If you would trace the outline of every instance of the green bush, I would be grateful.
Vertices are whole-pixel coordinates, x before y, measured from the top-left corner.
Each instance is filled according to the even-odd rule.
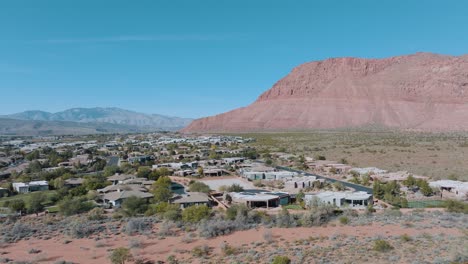
[[[339,219],[339,222],[344,225],[348,224],[349,222],[349,218],[345,216],[341,216]]]
[[[66,216],[68,216],[82,213],[86,212],[90,210],[94,207],[92,203],[81,197],[77,197],[71,198],[67,197],[58,204],[58,209],[60,213]]]
[[[124,200],[121,206],[122,210],[126,216],[136,216],[136,215],[145,213],[148,207],[147,202],[145,199],[138,198],[138,197],[133,196]]]
[[[465,203],[461,201],[453,200],[447,200],[444,205],[444,206],[448,212],[451,212],[468,214],[468,203]]]
[[[404,234],[400,236],[400,239],[405,242],[413,241],[412,240],[412,239],[408,234]]]
[[[291,262],[291,260],[286,256],[275,256],[272,262],[272,264],[290,264]]]
[[[392,250],[395,248],[386,241],[381,239],[374,241],[374,245],[373,249],[376,251],[381,252],[387,252]]]
[[[125,264],[125,262],[130,260],[132,259],[132,255],[129,249],[128,248],[120,247],[121,248],[114,249],[110,255],[109,258],[112,264]]]
[[[203,219],[205,219],[209,217],[211,213],[211,209],[205,205],[197,205],[195,206],[191,206],[183,210],[182,215],[182,217],[183,221],[188,222],[195,223],[199,222]]]
[[[204,246],[198,246],[192,249],[192,255],[196,257],[207,257],[210,253],[210,248],[206,245],[202,245]]]
[[[202,182],[200,182],[196,181],[198,182],[194,182],[189,185],[189,191],[192,192],[196,192],[209,193],[211,190],[209,186]]]

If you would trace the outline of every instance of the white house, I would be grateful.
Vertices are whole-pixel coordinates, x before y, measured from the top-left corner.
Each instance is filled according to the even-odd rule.
[[[453,193],[459,198],[465,198],[468,194],[468,182],[455,181],[451,180],[441,180],[437,181],[429,182],[430,187],[436,188],[443,192],[445,191]]]
[[[309,205],[316,199],[317,199],[321,202],[337,206],[338,207],[342,207],[347,206],[353,208],[366,208],[368,205],[373,203],[373,199],[372,194],[368,194],[367,192],[335,192],[328,191],[315,194],[306,194],[304,198],[305,202]]]
[[[15,183],[13,183],[13,187],[16,192],[21,193],[27,193],[36,191],[40,191],[49,190],[49,185],[47,181],[32,181],[28,183],[19,182]]]

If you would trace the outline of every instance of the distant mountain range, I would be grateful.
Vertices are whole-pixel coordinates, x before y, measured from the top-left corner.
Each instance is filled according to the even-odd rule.
[[[55,128],[53,134],[62,134],[61,129],[67,132],[73,132],[75,127],[77,133],[69,133],[70,134],[79,134],[99,132],[103,133],[108,132],[114,133],[121,132],[131,132],[163,130],[177,130],[184,127],[190,123],[193,119],[166,116],[154,114],[145,114],[118,108],[98,108],[74,108],[55,113],[34,110],[8,115],[0,116],[0,134],[31,134],[24,132],[29,131],[35,132],[34,126],[44,128],[43,134],[50,130],[46,127]],[[30,121],[28,122],[17,122],[19,121]]]

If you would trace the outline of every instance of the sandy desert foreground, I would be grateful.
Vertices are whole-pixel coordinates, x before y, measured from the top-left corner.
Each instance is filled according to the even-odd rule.
[[[441,212],[437,210],[406,210],[402,215],[390,211],[369,216],[363,214],[351,217],[349,223],[330,222],[327,226],[282,228],[263,226],[209,239],[200,237],[195,227],[178,228],[175,223],[163,223],[153,218],[154,223],[150,229],[130,235],[125,232],[126,220],[110,220],[89,224],[102,226],[101,231],[88,233],[88,237],[78,239],[59,231],[54,231],[54,225],[62,225],[59,219],[45,221],[47,217],[30,218],[30,225],[46,229],[12,243],[2,243],[0,262],[27,263],[110,263],[108,256],[111,251],[118,247],[129,247],[136,263],[270,263],[273,257],[278,255],[287,256],[295,263],[462,263],[468,259],[467,215]],[[379,250],[375,248],[375,240],[383,240],[391,244],[391,249]],[[7,222],[3,227],[8,227]]]

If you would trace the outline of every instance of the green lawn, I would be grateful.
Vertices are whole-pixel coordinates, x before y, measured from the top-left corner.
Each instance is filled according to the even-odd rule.
[[[26,203],[27,203],[33,193],[37,193],[38,192],[34,192],[30,193],[14,195],[13,196],[0,198],[0,207],[2,207],[6,201],[16,200],[17,199],[21,199]],[[50,199],[56,192],[55,190],[50,190],[46,191],[42,191],[41,193],[45,194],[47,197],[46,201],[44,204],[45,206],[49,206],[53,204],[52,203]]]
[[[408,201],[408,207],[411,208],[429,208],[440,207],[444,207],[444,201],[440,200],[429,200],[427,201]]]
[[[297,210],[303,210],[303,208],[299,205],[295,204],[291,204],[289,205],[284,206],[282,207],[286,209]]]

